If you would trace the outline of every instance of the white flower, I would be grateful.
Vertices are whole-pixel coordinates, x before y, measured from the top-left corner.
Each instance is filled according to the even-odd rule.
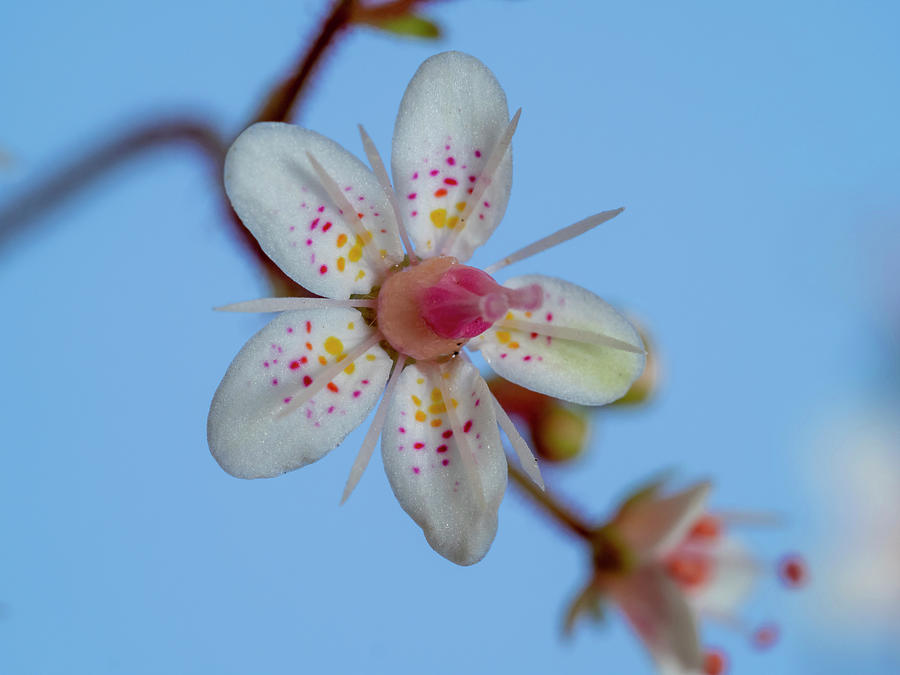
[[[496,534],[498,510],[508,478],[498,427],[502,425],[529,474],[540,483],[536,462],[474,367],[459,351],[469,341],[501,376],[543,393],[584,404],[601,405],[622,396],[644,368],[644,348],[633,326],[597,296],[567,282],[541,275],[512,278],[501,287],[482,271],[462,265],[495,229],[505,210],[511,183],[511,139],[519,114],[509,121],[505,94],[491,72],[472,56],[450,51],[424,61],[406,90],[395,126],[392,157],[393,186],[368,136],[360,129],[373,172],[342,147],[312,131],[286,124],[262,123],[250,127],[235,141],[226,158],[225,186],[233,207],[267,254],[296,282],[325,298],[273,298],[231,305],[224,310],[282,312],[245,345],[229,368],[211,403],[207,435],[212,454],[226,471],[241,478],[271,477],[318,460],[364,420],[385,392],[344,492],[345,499],[364,470],[380,433],[384,467],[398,501],[423,530],[430,545],[449,560],[466,566],[483,558]],[[485,268],[490,272],[579,234],[621,212],[615,209],[574,224]]]
[[[745,600],[761,571],[760,567],[734,538],[727,535],[725,526],[730,522],[767,522],[767,517],[753,514],[712,515],[706,512],[706,502],[711,485],[704,482],[678,493],[661,497],[656,488],[627,500],[607,527],[626,555],[624,567],[599,576],[595,581],[601,594],[609,596],[616,602],[646,646],[661,672],[669,675],[720,671],[722,660],[720,652],[703,653],[698,636],[697,619],[703,615],[736,628],[743,626],[736,610]],[[765,637],[759,630],[753,638],[760,641]]]

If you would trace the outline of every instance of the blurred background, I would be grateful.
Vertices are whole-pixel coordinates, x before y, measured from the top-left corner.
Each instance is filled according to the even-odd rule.
[[[705,621],[702,641],[726,651],[732,673],[896,673],[900,667],[900,345],[900,171],[899,6],[893,2],[623,3],[470,0],[427,4],[418,11],[442,29],[440,40],[404,38],[361,25],[340,35],[306,89],[294,119],[363,155],[355,125],[362,121],[386,158],[399,99],[420,62],[437,51],[459,48],[486,62],[523,115],[515,139],[514,187],[504,222],[472,263],[487,264],[550,231],[602,210],[625,205],[626,213],[580,239],[501,272],[500,279],[536,269],[584,285],[635,317],[648,332],[659,364],[658,382],[647,403],[594,413],[589,448],[575,462],[544,468],[548,485],[590,517],[603,517],[634,485],[664,469],[683,481],[711,477],[715,508],[778,514],[778,525],[740,532],[747,547],[769,572],[742,610],[748,624],[779,623],[779,643],[762,653],[740,632]],[[319,463],[275,480],[243,482],[226,475],[209,455],[204,434],[209,401],[234,354],[267,317],[213,313],[212,306],[271,294],[266,275],[235,234],[214,164],[188,144],[169,144],[139,155],[3,235],[0,252],[2,460],[0,486],[0,673],[652,673],[653,663],[614,612],[602,626],[583,624],[565,641],[560,630],[567,604],[587,579],[584,549],[511,486],[501,508],[499,535],[485,560],[459,569],[434,553],[392,495],[377,456],[346,506],[337,505],[365,427]],[[325,2],[5,3],[0,11],[0,210],[62,166],[138,125],[170,115],[204,120],[230,139],[242,129],[313,39],[330,6]],[[773,573],[781,554],[803,552],[811,577],[802,593],[786,593]]]

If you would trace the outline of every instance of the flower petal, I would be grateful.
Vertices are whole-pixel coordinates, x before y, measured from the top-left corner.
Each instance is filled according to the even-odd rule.
[[[640,501],[619,515],[616,521],[617,530],[635,552],[643,559],[658,558],[683,542],[691,529],[706,508],[706,501],[712,485],[707,482],[701,482],[683,491],[667,497]]]
[[[497,530],[497,512],[507,483],[507,465],[500,439],[489,390],[476,369],[461,359],[456,359],[444,372],[444,383],[437,367],[418,364],[407,367],[401,375],[396,394],[390,406],[382,438],[383,463],[393,490],[400,504],[422,529],[429,543],[439,554],[460,565],[470,565],[481,559],[489,549]],[[474,479],[467,467],[467,459],[477,473]],[[449,391],[450,401],[446,401],[441,387]]]
[[[411,239],[419,255],[427,257],[442,253],[455,256],[463,262],[469,259],[474,249],[488,238],[502,218],[506,208],[512,181],[512,152],[507,150],[492,176],[475,209],[469,202],[479,192],[477,184],[490,154],[505,132],[509,122],[506,96],[493,74],[477,58],[458,52],[446,52],[431,57],[422,64],[410,82],[402,100],[394,131],[392,154],[392,169],[394,184]],[[469,207],[470,211],[464,228],[457,233],[461,216]],[[451,239],[453,244],[446,251],[445,246]]]
[[[649,565],[612,583],[610,590],[629,622],[647,647],[662,673],[702,673],[702,658],[696,620],[683,594],[658,565]]]
[[[704,583],[687,589],[689,602],[698,611],[713,617],[726,618],[735,616],[738,608],[746,599],[760,575],[760,570],[757,564],[737,541],[730,539],[724,539],[715,544],[709,553],[713,562],[711,569],[711,575]]]
[[[307,129],[283,123],[259,123],[250,127],[239,136],[227,154],[225,168],[225,187],[234,209],[269,257],[287,274],[301,285],[318,295],[345,300],[353,293],[365,294],[380,281],[385,269],[404,257],[390,204],[376,177],[363,163],[335,142]],[[356,222],[346,220],[326,190],[306,154],[312,154],[338,185],[357,212],[350,215]]]
[[[226,471],[240,478],[272,477],[316,461],[333,448],[354,428],[364,420],[382,393],[391,365],[391,358],[376,344],[349,364],[306,403],[293,410],[289,407],[292,400],[310,386],[315,386],[317,375],[375,335],[356,310],[342,308],[283,312],[249,340],[232,362],[213,398],[208,419],[208,441],[212,454]]]
[[[602,405],[622,397],[644,369],[645,358],[641,338],[628,321],[598,296],[576,285],[554,278],[541,275],[525,275],[508,280],[504,286],[514,289],[537,283],[543,290],[543,304],[540,310],[530,311],[512,310],[489,330],[469,343],[472,348],[480,350],[492,368],[501,376],[517,384],[541,393],[585,405]],[[574,333],[575,339],[551,336],[554,331]]]

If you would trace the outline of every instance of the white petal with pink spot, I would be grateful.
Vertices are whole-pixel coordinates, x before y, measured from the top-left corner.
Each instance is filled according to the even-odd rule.
[[[543,289],[543,304],[539,310],[530,311],[512,310],[488,331],[469,343],[470,348],[479,349],[493,369],[504,378],[537,392],[585,405],[602,405],[621,398],[644,369],[645,355],[605,345],[555,337],[545,334],[541,329],[568,328],[612,338],[636,349],[643,350],[641,337],[626,319],[598,296],[574,284],[542,275],[525,275],[508,280],[503,285],[510,288],[520,288],[536,283]],[[530,326],[525,330],[503,327],[504,321]]]
[[[353,309],[332,308],[328,309],[285,312],[279,315],[247,342],[231,364],[213,398],[208,421],[208,440],[212,454],[226,471],[240,478],[271,477],[316,461],[333,448],[354,428],[364,420],[382,393],[391,365],[390,357],[376,344],[342,370],[308,402],[286,414],[282,414],[294,397],[313,384],[317,375],[374,334],[359,313]]]
[[[345,299],[354,293],[365,294],[380,280],[385,269],[403,259],[403,253],[391,206],[376,177],[363,163],[335,142],[307,129],[280,123],[261,123],[252,126],[241,134],[228,152],[225,168],[225,186],[233,207],[269,257],[290,277],[309,290],[326,297]],[[336,183],[356,212],[347,216],[354,224],[349,224],[325,189],[307,157],[311,153]]]
[[[403,217],[417,252],[426,257],[442,252],[464,262],[470,258],[473,250],[487,239],[502,219],[510,193],[512,174],[512,151],[508,149],[477,205],[468,204],[478,192],[476,185],[489,155],[507,127],[509,118],[505,94],[491,71],[475,58],[458,52],[446,52],[432,57],[423,63],[411,81],[403,97],[395,126],[391,161],[394,185]],[[468,206],[471,211],[465,226],[459,233],[460,217]],[[454,240],[450,250],[442,250],[447,238]]]
[[[440,373],[437,367],[408,366],[403,372],[389,409],[382,437],[382,453],[385,470],[398,501],[422,529],[430,545],[440,554],[458,564],[469,565],[481,559],[490,547],[497,529],[497,513],[507,483],[507,466],[488,389],[478,372],[471,364],[456,358],[446,372],[445,385],[452,399],[446,402],[441,392]],[[473,485],[462,454],[469,452],[472,456],[480,485]],[[459,426],[454,429],[451,418],[455,418]],[[480,488],[481,498],[474,492]]]

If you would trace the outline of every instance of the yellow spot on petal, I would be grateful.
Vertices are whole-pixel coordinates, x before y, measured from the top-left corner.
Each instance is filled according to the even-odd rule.
[[[446,406],[442,403],[434,403],[428,407],[428,412],[434,415],[439,414],[446,412]]]
[[[449,379],[450,377],[450,373],[448,372],[443,372],[442,374],[442,378],[445,379]]]
[[[507,312],[507,313],[504,318],[506,319],[504,320],[513,320],[514,318],[514,316],[512,312]]]
[[[349,251],[347,256],[350,262],[355,262],[359,261],[362,256],[362,248],[358,245],[354,245]]]
[[[318,358],[319,363],[324,366],[325,365],[327,365],[327,361],[326,357],[320,355]]]
[[[515,341],[511,341],[507,345],[509,349],[517,349],[519,348],[519,344]]]
[[[374,354],[368,354],[367,353],[366,358],[368,361],[374,361],[376,357],[375,356]]]
[[[347,325],[347,329],[349,330],[353,330],[354,328],[354,322],[349,322]]]
[[[420,411],[417,411],[415,415],[415,419],[420,422],[424,422],[425,421],[427,416],[426,415],[423,411],[419,410]]]
[[[532,312],[530,311],[526,311],[525,313],[525,317],[527,318],[531,318],[532,314]]]
[[[439,419],[434,419],[429,423],[433,427],[440,427],[442,424],[442,420],[438,418]]]
[[[456,225],[460,219],[456,216],[452,216],[447,220],[446,224],[449,229],[453,229]]]
[[[358,271],[356,278],[357,280],[362,279],[365,275],[365,271],[361,270]]]
[[[339,248],[344,246],[346,244],[347,240],[348,239],[346,234],[342,233],[338,235],[337,241],[337,245]]]
[[[339,257],[337,260],[337,267],[339,271],[344,271],[345,269],[346,262],[344,258],[345,257]]]
[[[351,362],[344,370],[344,371],[347,375],[352,374],[355,370],[355,364]]]
[[[458,404],[457,400],[451,398],[451,404],[452,408],[456,408]]]
[[[497,338],[500,343],[507,343],[511,338],[510,333],[506,331],[498,330],[495,334]]]
[[[430,214],[430,218],[434,226],[438,228],[443,228],[446,223],[446,216],[447,214],[446,209],[441,208],[433,210]]]
[[[384,259],[385,259],[387,255],[387,251],[384,249],[380,249],[379,252],[381,258]]]
[[[465,201],[461,201],[456,204],[455,207],[457,211],[462,212],[465,208],[467,204]]]
[[[418,397],[412,394],[411,398],[412,402],[418,407],[420,407],[422,403],[421,399]]]
[[[371,241],[373,237],[372,231],[366,230],[364,235],[365,239],[366,242]]]
[[[422,384],[424,383],[424,379],[420,377],[421,378],[417,378],[416,382],[418,383],[416,384]]]
[[[343,351],[343,345],[341,341],[337,338],[332,335],[325,340],[324,345],[325,350],[330,354],[336,356],[340,355]]]
[[[433,402],[440,401],[441,399],[441,391],[437,388],[433,388],[432,392],[431,393],[431,401]]]

